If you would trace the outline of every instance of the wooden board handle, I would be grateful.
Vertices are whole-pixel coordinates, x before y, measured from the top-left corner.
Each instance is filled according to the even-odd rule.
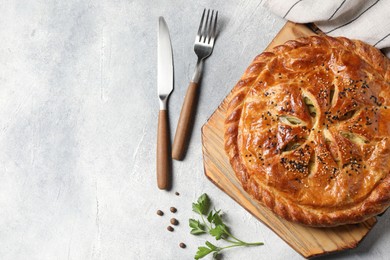
[[[185,154],[188,144],[189,138],[191,131],[192,121],[196,104],[197,99],[198,87],[198,83],[190,82],[184,101],[180,115],[174,139],[172,151],[172,158],[176,160],[182,160]]]
[[[170,188],[170,168],[169,145],[169,138],[168,123],[167,110],[160,110],[158,120],[158,126],[157,149],[157,180],[158,188],[166,190]]]

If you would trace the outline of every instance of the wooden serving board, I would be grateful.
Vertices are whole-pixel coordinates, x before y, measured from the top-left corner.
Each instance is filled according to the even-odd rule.
[[[227,194],[259,220],[270,228],[296,251],[306,258],[312,257],[356,247],[360,242],[377,222],[376,218],[372,218],[362,223],[351,225],[347,225],[331,228],[313,228],[290,222],[278,217],[267,208],[252,199],[243,189],[230,165],[228,158],[224,150],[224,122],[227,105],[231,97],[230,93],[224,100],[202,128],[202,136],[204,167],[206,176],[218,187]],[[301,25],[287,22],[271,43],[266,50],[292,39],[315,34],[311,29],[305,25]]]

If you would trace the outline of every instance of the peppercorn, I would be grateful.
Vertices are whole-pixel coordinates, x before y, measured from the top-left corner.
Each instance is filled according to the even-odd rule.
[[[167,229],[168,231],[173,232],[174,230],[175,229],[171,226],[168,226]]]
[[[171,224],[176,226],[177,225],[179,224],[178,220],[174,218],[171,218],[170,221]]]
[[[164,212],[160,210],[157,210],[157,215],[162,216],[164,215]]]

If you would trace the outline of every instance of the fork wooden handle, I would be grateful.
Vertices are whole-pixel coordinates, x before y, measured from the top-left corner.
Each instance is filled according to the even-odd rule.
[[[169,140],[168,121],[167,110],[159,110],[158,125],[157,148],[157,180],[158,188],[166,190],[170,188],[170,167]]]
[[[193,116],[196,104],[197,97],[198,91],[198,83],[190,82],[184,101],[181,111],[176,131],[173,144],[172,151],[172,158],[176,160],[183,160],[188,144],[189,137],[191,130],[191,120],[193,120]]]

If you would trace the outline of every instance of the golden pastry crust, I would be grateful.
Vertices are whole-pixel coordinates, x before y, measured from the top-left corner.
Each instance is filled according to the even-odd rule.
[[[288,220],[312,226],[333,226],[361,222],[384,211],[390,204],[390,62],[380,51],[360,41],[324,36],[314,36],[297,39],[276,47],[270,52],[264,52],[255,58],[233,90],[227,112],[225,123],[225,149],[233,168],[246,191],[278,215]]]

